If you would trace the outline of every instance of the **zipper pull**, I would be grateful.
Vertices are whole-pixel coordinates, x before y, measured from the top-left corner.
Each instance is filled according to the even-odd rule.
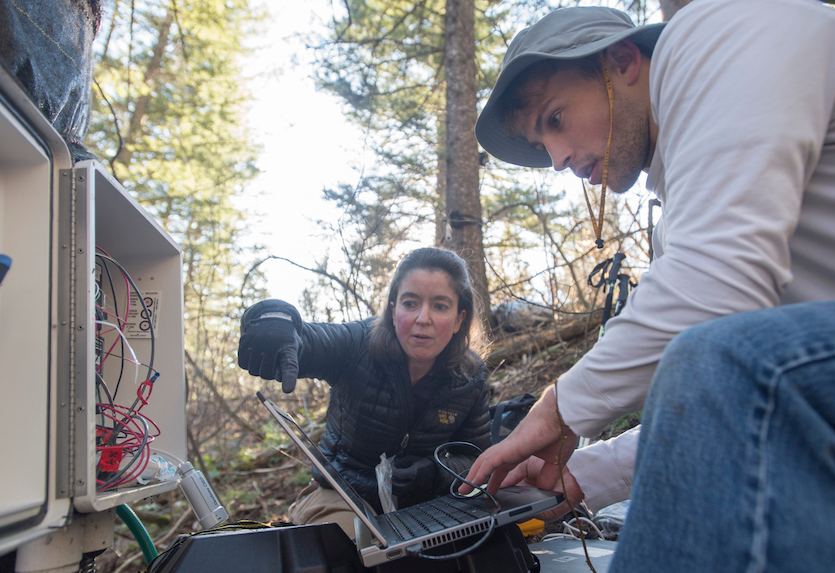
[[[410,435],[408,432],[403,438],[400,445],[401,450],[405,449],[407,447]]]

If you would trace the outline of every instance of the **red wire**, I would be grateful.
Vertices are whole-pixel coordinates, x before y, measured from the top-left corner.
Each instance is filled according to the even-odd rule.
[[[103,313],[112,317],[116,320],[117,325],[121,326],[120,330],[122,331],[127,322],[126,319],[124,319],[115,314],[110,312],[103,307],[98,305],[96,305]],[[117,328],[112,328],[106,332],[111,332]]]
[[[102,445],[95,447],[99,453],[106,448],[116,448],[121,450],[123,457],[127,454],[138,456],[139,460],[134,468],[118,481],[108,485],[107,489],[128,483],[138,478],[147,467],[150,459],[150,445],[155,438],[160,435],[160,429],[151,419],[144,415],[134,414],[136,416],[141,416],[148,424],[148,434],[144,446],[142,445],[145,429],[134,416],[130,415],[130,409],[124,406],[100,403],[95,405],[99,410],[99,415],[112,421],[115,427],[120,426],[119,434],[125,433],[125,437],[118,443],[112,446]],[[97,479],[96,483],[101,486],[105,484],[104,480]],[[101,459],[98,464],[100,467]]]

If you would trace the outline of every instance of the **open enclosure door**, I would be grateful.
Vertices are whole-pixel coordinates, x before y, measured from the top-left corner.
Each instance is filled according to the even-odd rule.
[[[55,288],[56,258],[54,208],[57,200],[55,179],[59,170],[70,165],[69,154],[62,140],[4,70],[0,69],[0,253],[1,257],[0,308],[0,450],[3,470],[0,474],[0,555],[67,522],[69,508],[69,487],[59,485],[59,473],[56,455],[57,409],[69,407],[66,402],[60,403],[56,392],[57,352],[59,329]]]

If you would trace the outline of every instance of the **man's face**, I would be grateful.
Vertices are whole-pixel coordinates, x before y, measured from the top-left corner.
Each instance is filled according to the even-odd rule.
[[[566,69],[551,75],[533,98],[530,105],[517,116],[516,126],[534,148],[548,151],[557,172],[569,168],[579,177],[587,179],[594,185],[602,183],[605,153],[609,131],[609,104],[605,85],[601,78],[588,77],[574,70]],[[618,87],[617,78],[613,78],[614,100],[614,120],[607,185],[613,192],[620,193],[632,188],[641,171],[649,164],[650,138],[646,107]]]

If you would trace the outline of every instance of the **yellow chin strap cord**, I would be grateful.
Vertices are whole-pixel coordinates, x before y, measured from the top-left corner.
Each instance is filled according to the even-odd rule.
[[[602,235],[603,221],[605,210],[605,201],[607,185],[610,151],[613,129],[613,92],[611,78],[603,52],[601,52],[600,57],[607,91],[609,107],[609,131],[604,158],[604,162],[601,186],[601,193],[597,220],[595,220],[594,214],[589,197],[585,181],[581,179],[585,198],[596,240],[595,243],[598,249],[602,249],[604,245],[601,235]]]

